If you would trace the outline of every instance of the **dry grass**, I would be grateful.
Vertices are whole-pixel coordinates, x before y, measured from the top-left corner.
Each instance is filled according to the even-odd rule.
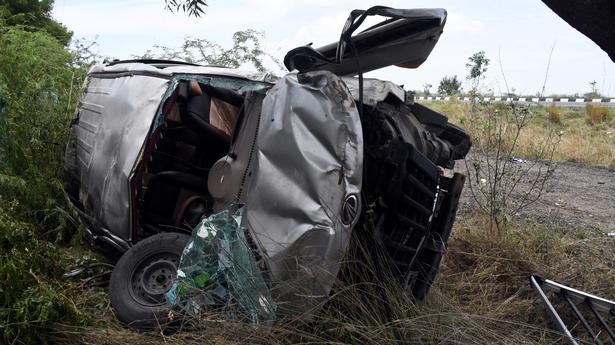
[[[549,110],[541,106],[530,107],[535,115],[521,135],[519,145],[516,151],[518,156],[531,158],[535,156],[541,145],[537,138],[544,138],[550,133],[556,132],[561,133],[561,140],[554,154],[554,160],[569,161],[615,167],[615,120],[613,116],[607,116],[603,122],[591,125],[587,121],[586,108],[559,108],[561,120],[559,124],[550,120]],[[426,104],[431,108],[450,117],[450,121],[466,129],[470,129],[468,122],[470,118],[470,106],[465,103],[457,102],[435,103]]]
[[[600,106],[589,104],[586,107],[587,123],[591,125],[602,123],[606,121],[610,115],[610,111],[609,107],[604,106]]]
[[[549,120],[554,123],[559,124],[561,124],[561,112],[559,108],[554,104],[553,104],[546,108]]]
[[[585,289],[610,296],[615,296],[615,287],[612,283],[615,278],[615,252],[611,251],[603,233],[589,233],[585,229],[571,230],[552,228],[531,221],[521,224],[514,224],[508,232],[500,236],[493,236],[485,233],[485,226],[478,216],[460,221],[451,241],[442,272],[438,280],[444,286],[451,286],[462,289],[454,291],[460,306],[466,306],[467,310],[497,318],[514,319],[521,322],[534,322],[542,318],[536,316],[533,304],[535,297],[529,285],[528,275],[537,272],[551,278],[567,282],[580,289]],[[463,303],[463,299],[472,300],[472,304]]]
[[[335,292],[319,311],[312,322],[304,322],[291,317],[282,320],[269,329],[220,320],[220,316],[213,316],[208,320],[187,323],[187,328],[174,334],[142,333],[123,328],[115,322],[111,311],[108,307],[92,312],[97,321],[88,327],[79,328],[58,326],[55,339],[58,343],[73,344],[244,344],[398,344],[402,343],[455,344],[558,344],[562,339],[554,330],[542,305],[529,285],[528,276],[536,271],[546,277],[567,282],[573,286],[608,297],[615,296],[615,252],[609,249],[602,234],[591,235],[583,231],[565,233],[559,229],[550,229],[532,222],[513,226],[509,232],[501,236],[493,236],[479,217],[468,216],[458,221],[438,277],[427,300],[417,304],[390,278],[379,284],[373,282],[349,284],[338,282]],[[98,302],[105,305],[104,299]]]
[[[459,222],[451,241],[437,285],[442,295],[439,299],[447,301],[466,313],[494,320],[504,320],[521,328],[532,329],[531,324],[539,329],[533,329],[534,335],[526,339],[533,341],[540,339],[538,343],[550,343],[558,337],[544,329],[551,329],[552,325],[541,303],[537,300],[535,292],[530,288],[528,276],[533,273],[538,273],[548,278],[568,283],[574,287],[586,290],[611,299],[615,296],[615,254],[605,240],[605,233],[590,234],[584,229],[566,231],[530,222],[515,225],[509,232],[499,236],[490,236],[484,232],[485,225],[478,219],[474,218]]]

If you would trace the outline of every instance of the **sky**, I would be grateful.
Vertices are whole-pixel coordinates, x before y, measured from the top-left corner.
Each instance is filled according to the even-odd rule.
[[[311,43],[316,47],[336,41],[346,18],[352,9],[365,9],[377,4],[399,8],[445,8],[448,13],[447,22],[440,40],[425,63],[417,69],[390,67],[371,72],[365,76],[390,80],[410,90],[422,90],[424,84],[432,84],[434,93],[442,77],[456,75],[464,81],[463,88],[468,89],[466,64],[469,56],[483,49],[491,62],[484,83],[485,89],[490,89],[497,95],[512,91],[526,95],[536,95],[545,86],[545,95],[584,93],[591,91],[590,81],[595,81],[600,93],[613,97],[615,93],[615,65],[599,47],[560,18],[539,0],[496,1],[492,0],[407,0],[403,1],[327,0],[209,0],[205,15],[198,18],[190,17],[185,13],[172,13],[165,9],[164,0],[56,0],[52,15],[74,32],[74,37],[97,41],[96,51],[103,56],[123,59],[142,54],[156,44],[171,47],[179,47],[186,36],[204,38],[228,47],[234,32],[247,29],[263,31],[265,35],[264,49],[282,60],[286,52],[295,47]],[[278,70],[275,74],[282,75],[284,71]]]

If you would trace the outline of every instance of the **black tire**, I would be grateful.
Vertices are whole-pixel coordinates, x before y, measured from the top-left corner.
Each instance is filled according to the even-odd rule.
[[[119,321],[128,326],[147,330],[163,328],[167,325],[169,309],[163,294],[171,287],[172,282],[175,277],[181,254],[190,237],[186,234],[174,233],[161,233],[149,237],[139,242],[124,254],[117,263],[111,275],[109,290],[109,295],[111,304]]]

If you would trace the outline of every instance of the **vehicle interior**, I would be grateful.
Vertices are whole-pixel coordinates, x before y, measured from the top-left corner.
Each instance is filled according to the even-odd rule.
[[[193,80],[181,82],[164,104],[162,111],[164,122],[154,133],[146,144],[143,163],[137,173],[133,187],[139,207],[135,207],[136,217],[143,232],[139,237],[143,238],[162,231],[189,231],[198,224],[202,216],[210,214],[212,209],[212,202],[207,189],[207,178],[213,164],[228,153],[232,134],[241,110],[243,98],[237,91],[206,85]]]

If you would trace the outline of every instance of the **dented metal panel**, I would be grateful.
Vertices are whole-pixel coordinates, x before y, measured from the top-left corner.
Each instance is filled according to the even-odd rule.
[[[223,210],[238,202],[246,205],[243,226],[248,229],[263,258],[279,313],[287,313],[309,315],[309,310],[328,296],[338,272],[341,260],[349,243],[351,230],[359,215],[363,160],[363,139],[360,118],[352,95],[342,80],[330,72],[318,71],[298,75],[290,74],[281,79],[265,96],[258,92],[246,95],[244,119],[231,147],[231,153],[217,162],[210,171],[208,182],[209,191],[216,202],[214,211]]]
[[[340,78],[329,72],[318,71],[299,75],[291,74],[280,80],[267,94],[263,101],[257,142],[250,172],[252,176],[245,197],[247,226],[261,251],[271,276],[273,292],[281,312],[304,313],[328,296],[339,269],[341,260],[349,243],[351,229],[358,216],[362,178],[363,142],[361,123],[355,103],[347,87]]]
[[[76,143],[77,171],[80,181],[79,199],[89,214],[101,222],[107,229],[124,238],[130,238],[130,201],[129,178],[163,96],[168,87],[168,79],[140,75],[112,78],[101,78],[91,77],[78,110],[78,120],[72,128]]]
[[[388,97],[391,96],[396,98],[403,102],[405,101],[405,92],[403,88],[389,81],[378,80],[378,79],[365,78],[363,82],[363,103],[369,105],[374,106],[383,101]],[[347,86],[355,100],[359,101],[359,82],[357,77],[343,77],[342,79]]]

